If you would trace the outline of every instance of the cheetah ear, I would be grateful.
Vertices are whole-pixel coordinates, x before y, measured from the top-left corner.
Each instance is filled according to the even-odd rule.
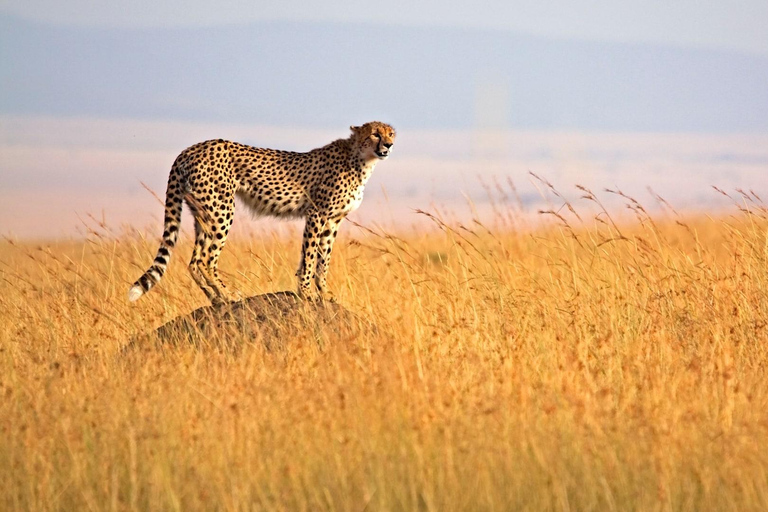
[[[360,129],[362,127],[358,126],[350,126],[350,130],[354,133],[357,133]]]

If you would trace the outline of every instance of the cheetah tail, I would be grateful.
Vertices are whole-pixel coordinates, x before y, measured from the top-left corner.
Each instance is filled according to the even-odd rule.
[[[166,270],[170,259],[172,249],[174,248],[178,238],[182,207],[182,201],[181,194],[173,192],[169,189],[167,193],[165,206],[164,227],[161,243],[153,263],[145,273],[133,284],[128,293],[128,300],[132,302],[137,300],[159,282]]]

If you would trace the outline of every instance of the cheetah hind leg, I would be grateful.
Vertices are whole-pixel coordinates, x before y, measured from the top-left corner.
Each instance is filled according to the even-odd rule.
[[[231,224],[231,220],[219,225],[216,237],[210,237],[210,239],[203,249],[201,256],[202,263],[200,266],[201,271],[206,277],[209,284],[215,291],[217,299],[211,303],[219,302],[238,302],[244,298],[243,294],[237,291],[229,290],[225,284],[221,279],[218,268],[218,261],[225,244],[227,235]]]
[[[210,241],[208,241],[208,248],[201,244],[196,243],[192,258],[189,265],[189,270],[190,274],[212,304],[215,305],[238,301],[242,299],[242,295],[238,293],[234,293],[230,292],[220,278],[217,267],[209,265],[211,261],[210,252]]]
[[[197,285],[201,289],[212,304],[217,303],[221,301],[214,284],[208,275],[204,266],[202,256],[206,248],[210,241],[206,235],[204,228],[196,219],[195,224],[195,231],[196,235],[195,242],[190,262],[188,268],[190,274]]]
[[[222,222],[218,229],[220,235],[213,237],[214,226],[212,217],[190,193],[184,196],[194,216],[195,222],[195,243],[188,269],[194,280],[212,304],[221,304],[242,298],[227,293],[226,287],[220,278],[217,267],[219,256],[226,240],[226,236],[231,225],[231,216],[229,221]]]

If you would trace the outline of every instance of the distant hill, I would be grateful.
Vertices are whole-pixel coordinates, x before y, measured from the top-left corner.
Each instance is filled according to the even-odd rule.
[[[404,128],[468,128],[476,122],[477,110],[494,110],[480,96],[492,90],[502,125],[509,128],[630,131],[768,132],[768,56],[647,45],[555,40],[497,31],[340,24],[272,22],[230,27],[191,29],[128,29],[59,28],[0,15],[0,114],[153,118],[333,127],[380,117]]]

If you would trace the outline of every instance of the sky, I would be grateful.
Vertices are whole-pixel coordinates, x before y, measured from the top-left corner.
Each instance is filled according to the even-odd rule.
[[[399,1],[365,4],[358,1],[310,2],[106,0],[0,0],[0,233],[26,238],[78,235],[92,216],[107,219],[111,225],[144,228],[153,234],[161,212],[145,185],[162,195],[171,162],[183,148],[204,139],[223,137],[254,145],[304,151],[347,135],[347,126],[378,118],[396,125],[399,135],[393,156],[376,171],[357,220],[389,219],[410,221],[416,209],[481,210],[491,208],[486,184],[512,181],[532,213],[545,198],[530,171],[553,181],[564,194],[577,197],[576,183],[600,190],[609,187],[648,199],[648,186],[683,209],[706,209],[724,206],[711,187],[754,189],[768,197],[764,176],[768,173],[768,0],[735,0],[730,2],[545,0],[516,2]]]
[[[461,0],[394,0],[367,3],[357,0],[309,1],[285,0],[269,1],[237,0],[202,1],[198,0],[66,0],[1,0],[0,9],[27,19],[59,25],[105,27],[187,27],[236,24],[269,20],[356,22],[413,26],[442,26],[510,30],[556,38],[624,42],[639,42],[725,49],[768,54],[768,31],[765,27],[768,16],[768,2],[761,0],[700,1],[696,0],[527,0],[520,1],[480,0],[469,2]],[[378,41],[376,46],[384,52],[386,41]]]

